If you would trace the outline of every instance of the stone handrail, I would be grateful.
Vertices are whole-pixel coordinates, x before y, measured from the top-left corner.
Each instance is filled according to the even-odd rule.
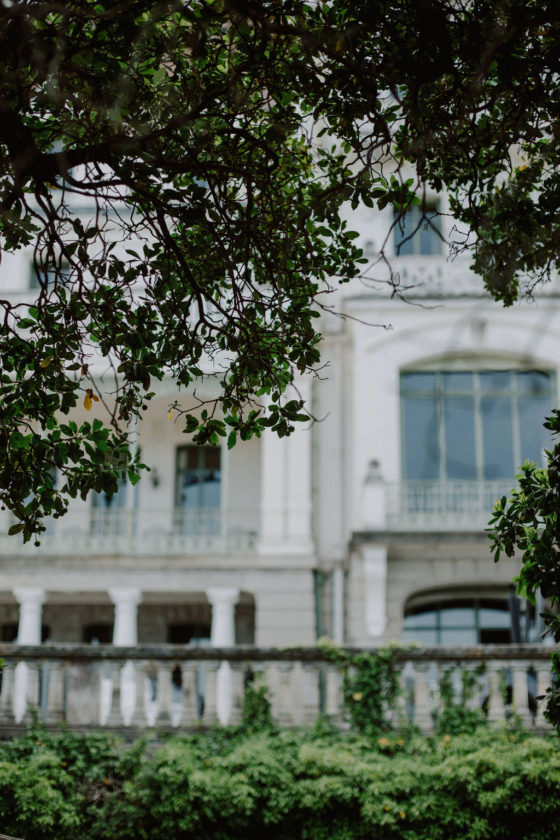
[[[0,644],[0,658],[5,659],[0,690],[0,732],[11,734],[29,722],[35,710],[48,727],[62,722],[76,729],[105,728],[137,732],[151,727],[188,730],[216,724],[235,724],[241,720],[244,690],[247,680],[258,673],[268,687],[274,719],[282,726],[312,725],[320,711],[329,715],[338,725],[346,725],[342,697],[342,668],[323,647],[261,648],[246,646],[215,648],[160,644],[125,647],[98,645],[49,643],[35,646]],[[394,715],[404,715],[426,733],[432,730],[436,711],[441,704],[440,681],[445,671],[452,680],[454,695],[461,701],[461,671],[471,670],[476,687],[474,693],[464,702],[472,708],[483,708],[490,723],[501,723],[514,713],[530,728],[543,732],[548,728],[537,698],[544,694],[551,681],[551,648],[540,645],[472,646],[468,647],[396,648],[393,661],[404,691]],[[374,654],[376,649],[344,648],[348,653],[367,652]]]

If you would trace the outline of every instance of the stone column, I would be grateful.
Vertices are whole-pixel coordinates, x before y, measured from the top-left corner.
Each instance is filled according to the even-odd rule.
[[[235,605],[239,596],[239,590],[232,587],[213,587],[206,590],[206,595],[211,605],[212,610],[211,643],[212,647],[232,647],[235,643]],[[232,700],[232,678],[230,662],[220,662],[216,679],[216,709],[219,722],[223,725],[228,725],[231,716]]]
[[[46,598],[45,589],[38,587],[21,587],[13,590],[14,595],[20,606],[17,644],[26,645],[41,645],[42,607]],[[19,662],[16,666],[14,673],[13,711],[16,724],[21,722],[27,710],[28,703],[38,705],[38,673],[36,667],[31,671],[27,663]]]
[[[17,644],[34,645],[41,644],[41,631],[42,607],[46,598],[46,594],[44,589],[39,587],[21,587],[13,590],[14,595],[19,604],[20,609],[18,629]]]
[[[137,644],[137,614],[138,606],[141,600],[141,589],[129,587],[116,587],[109,590],[109,595],[115,606],[115,612],[113,636],[113,645],[118,646],[133,646]],[[120,675],[120,708],[123,722],[127,727],[132,722],[136,701],[136,689],[135,668],[133,662],[127,661],[122,668]],[[115,684],[111,687],[115,692]]]
[[[133,646],[137,644],[137,612],[138,606],[141,600],[141,590],[136,588],[126,587],[116,587],[109,590],[109,595],[115,607],[115,612],[113,636],[113,645],[118,646]]]

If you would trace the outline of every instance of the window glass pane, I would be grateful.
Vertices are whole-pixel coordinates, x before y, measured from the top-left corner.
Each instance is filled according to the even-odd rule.
[[[517,383],[517,390],[524,393],[527,392],[533,395],[543,395],[552,393],[552,378],[548,372],[532,371],[525,371],[516,373]]]
[[[405,616],[404,623],[404,628],[418,628],[437,627],[437,614],[435,610],[428,610],[425,611],[414,613]]]
[[[453,392],[459,392],[472,394],[473,390],[473,376],[472,372],[451,372],[442,374],[443,388],[446,393]]]
[[[204,464],[207,468],[218,469],[219,471],[220,465],[220,456],[221,452],[219,447],[207,447],[201,450],[204,455]]]
[[[394,229],[394,244],[396,256],[425,255],[436,255],[441,253],[440,218],[434,207],[422,209],[417,206],[411,208],[406,213],[397,223]]]
[[[483,447],[484,479],[491,480],[506,478],[511,478],[515,473],[517,466],[514,461],[511,407],[511,399],[503,397],[492,397],[488,396],[481,399],[481,406],[483,433]]]
[[[440,636],[440,644],[447,645],[455,645],[464,646],[477,644],[478,641],[476,629],[474,627],[470,629],[452,628],[442,629]]]
[[[537,463],[542,463],[543,449],[551,447],[553,441],[550,431],[544,428],[543,423],[546,416],[550,413],[551,405],[550,397],[532,397],[519,395],[518,402],[520,441],[521,463],[528,459]]]
[[[511,391],[512,381],[512,375],[511,371],[486,371],[479,374],[481,391],[486,392],[495,392],[502,393]]]
[[[220,492],[221,478],[219,470],[205,470],[200,480],[200,503],[202,507],[218,507],[220,504]]]
[[[498,609],[486,607],[481,607],[479,610],[479,626],[482,628],[509,628],[511,623],[510,615],[508,609]]]
[[[416,252],[422,255],[436,255],[441,253],[441,239],[439,235],[440,227],[440,220],[438,215],[427,210],[426,216],[422,221],[417,235],[419,238],[418,246],[419,250]]]
[[[201,447],[188,445],[177,450],[177,461],[175,505],[181,508],[219,507],[221,498],[220,488],[221,484],[220,459],[220,447]]]
[[[474,480],[477,476],[475,441],[474,408],[474,399],[470,397],[446,397],[444,401],[445,447],[445,468],[446,478],[451,479]]]
[[[456,627],[471,628],[476,626],[474,607],[451,607],[442,609],[440,613],[442,627]]]
[[[402,374],[401,379],[401,391],[408,393],[411,392],[435,392],[436,388],[436,373],[420,373],[410,373]]]
[[[416,641],[428,646],[433,646],[439,643],[437,632],[435,629],[410,629],[412,630],[405,629],[403,633],[403,637],[405,641]]]
[[[427,398],[404,398],[403,403],[403,430],[404,446],[403,471],[405,479],[436,479],[440,477],[440,461],[437,405],[435,399]]]
[[[119,481],[118,491],[111,496],[103,492],[99,493],[92,493],[92,507],[97,509],[122,508],[126,506],[127,483],[125,479]]]
[[[413,207],[398,221],[394,228],[394,237],[395,253],[399,256],[409,256],[414,254],[414,238],[413,234],[419,222],[418,208]]]

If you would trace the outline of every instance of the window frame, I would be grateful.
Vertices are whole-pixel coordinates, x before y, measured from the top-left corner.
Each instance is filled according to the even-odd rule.
[[[399,378],[400,451],[401,459],[401,481],[500,481],[513,479],[517,470],[522,465],[522,432],[520,418],[520,404],[522,397],[531,392],[519,386],[519,375],[530,373],[545,374],[548,378],[548,387],[539,395],[548,400],[550,410],[556,405],[556,373],[553,368],[483,367],[456,367],[443,365],[436,368],[413,368],[400,371]],[[437,424],[438,474],[435,478],[410,477],[407,473],[407,438],[406,403],[416,398],[430,398],[434,404]],[[446,398],[470,397],[473,401],[474,448],[475,456],[475,478],[449,477],[446,421],[444,410]],[[483,423],[482,400],[491,396],[508,399],[513,459],[511,475],[506,478],[485,478],[485,468],[490,465],[485,461],[485,441]],[[467,373],[472,376],[470,390],[445,389],[445,375]],[[482,388],[482,377],[486,374],[507,373],[511,379],[507,389]],[[405,387],[405,378],[413,374],[428,374],[435,377],[433,386],[424,390]]]
[[[432,257],[442,256],[444,239],[441,227],[441,212],[439,200],[426,201],[423,205],[411,205],[403,215],[395,212],[393,219],[393,244],[394,254],[397,258]],[[424,250],[423,245],[424,240],[423,234],[431,231],[429,242],[436,243],[435,249]],[[407,232],[406,227],[407,217],[412,231]],[[404,247],[406,253],[401,253]]]

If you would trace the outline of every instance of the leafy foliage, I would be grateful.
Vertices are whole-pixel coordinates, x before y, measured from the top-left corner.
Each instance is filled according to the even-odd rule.
[[[245,687],[243,699],[242,726],[247,732],[256,732],[275,728],[272,714],[272,708],[270,698],[270,693],[268,687],[258,682],[258,677],[253,677]]]
[[[231,732],[219,745],[214,735],[170,739],[161,744],[140,742],[128,748],[105,735],[49,734],[36,729],[23,738],[0,746],[0,809],[3,831],[40,840],[139,840],[160,835],[189,840],[203,833],[218,840],[250,840],[265,836],[280,840],[298,837],[316,840],[381,837],[398,840],[453,840],[520,837],[545,840],[554,838],[560,813],[556,792],[560,781],[560,761],[557,739],[535,738],[523,733],[479,731],[475,735],[434,738],[385,736],[381,737],[286,732],[249,735]]]
[[[478,728],[486,724],[486,717],[482,708],[472,708],[468,702],[479,693],[479,679],[483,672],[483,667],[475,670],[456,667],[444,670],[439,683],[440,707],[436,712],[435,728],[438,733],[446,735],[456,735],[476,732]],[[461,686],[460,697],[456,696],[453,680],[454,672],[459,675]]]
[[[518,593],[535,603],[539,591],[550,606],[544,613],[545,625],[556,642],[560,642],[560,619],[558,615],[560,600],[560,564],[558,559],[560,547],[560,443],[556,443],[551,451],[545,452],[546,466],[540,467],[531,462],[526,462],[517,478],[518,484],[508,501],[506,495],[497,501],[490,524],[491,547],[495,561],[499,560],[502,552],[511,558],[518,550],[521,554],[521,572],[516,580]],[[557,679],[547,691],[547,701],[545,716],[555,727],[560,728],[560,657],[556,651],[552,656],[553,672]],[[554,410],[544,425],[556,436],[560,433],[560,411]]]
[[[393,721],[393,714],[400,691],[398,676],[394,663],[395,645],[379,649],[374,653],[351,653],[331,643],[323,643],[322,648],[332,661],[339,663],[344,668],[343,685],[343,702],[352,726],[356,731],[372,735],[376,735],[393,727],[398,721]]]
[[[342,205],[395,208],[395,225],[414,203],[421,209],[419,225],[427,222],[426,190],[449,189],[457,225],[452,251],[473,247],[474,266],[493,295],[509,303],[553,270],[558,250],[557,71],[560,13],[553,0],[482,0],[473,4],[453,0],[353,1],[266,0],[256,5],[235,0],[150,0],[8,3],[0,2],[0,237],[3,251],[32,249],[38,290],[34,300],[2,300],[0,395],[0,498],[14,513],[25,540],[42,531],[44,514],[63,515],[70,499],[93,489],[113,493],[123,471],[134,482],[142,465],[131,457],[134,425],[166,374],[180,390],[174,413],[198,442],[244,439],[270,428],[284,436],[309,415],[298,392],[288,393],[294,378],[319,366],[317,316],[329,306],[326,292],[357,275],[376,282],[387,261],[384,246],[366,278],[363,255],[341,212]],[[66,416],[79,405],[89,410],[96,399],[106,407],[107,425],[67,423]],[[406,293],[390,270],[395,291]]]

